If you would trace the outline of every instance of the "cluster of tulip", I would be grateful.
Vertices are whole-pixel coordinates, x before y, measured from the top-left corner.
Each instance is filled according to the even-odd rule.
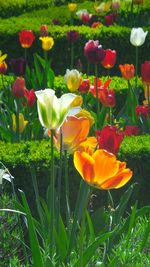
[[[119,13],[121,10],[121,0],[111,0],[113,1],[101,2],[100,4],[96,1],[95,0],[94,7],[96,14],[92,14],[86,9],[78,10],[77,12],[77,5],[76,3],[72,3],[68,4],[68,7],[71,14],[71,24],[73,24],[74,20],[74,18],[76,18],[82,23],[90,26],[93,28],[98,28],[104,25],[108,26],[112,25],[118,21],[119,21]],[[133,12],[133,9],[134,5],[143,5],[143,0],[124,0],[126,1],[122,1],[125,6],[126,10],[129,11]],[[53,20],[54,24],[60,24],[59,20]]]

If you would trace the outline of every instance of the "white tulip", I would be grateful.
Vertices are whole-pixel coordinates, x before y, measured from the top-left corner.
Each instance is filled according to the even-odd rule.
[[[2,184],[2,180],[4,179],[10,182],[11,182],[11,179],[15,178],[10,174],[7,172],[7,169],[0,169],[0,186]]]
[[[72,108],[71,105],[74,100],[76,97],[76,95],[71,93],[65,94],[60,97],[62,98],[57,98],[55,95],[55,91],[51,89],[47,89],[43,90],[37,91],[35,93],[37,98],[37,102],[38,114],[40,122],[42,126],[48,129],[56,129],[60,127],[63,123],[68,115],[74,115],[79,112],[81,108],[79,107]]]
[[[64,79],[68,88],[70,92],[76,92],[79,88],[81,80],[81,75],[78,70],[75,69],[71,70],[67,69],[66,72],[65,77],[64,75]]]
[[[144,44],[146,36],[148,33],[148,31],[144,32],[142,28],[134,28],[131,30],[130,41],[133,46],[140,46]]]

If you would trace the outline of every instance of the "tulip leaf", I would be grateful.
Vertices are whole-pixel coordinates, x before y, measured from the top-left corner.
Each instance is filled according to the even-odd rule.
[[[31,212],[26,199],[25,195],[23,191],[19,190],[21,195],[22,200],[24,208],[24,212],[25,210],[28,225],[29,237],[31,247],[33,263],[34,263],[34,266],[39,267],[44,267],[44,266],[41,254],[40,247],[37,236],[35,228],[34,221],[32,217]]]
[[[113,233],[114,232],[110,232],[106,233],[97,238],[92,244],[88,246],[88,247],[83,253],[83,257],[82,266],[86,266],[94,255],[95,252],[101,244],[103,244]],[[80,260],[79,258],[73,266],[74,267],[78,267],[79,265]]]

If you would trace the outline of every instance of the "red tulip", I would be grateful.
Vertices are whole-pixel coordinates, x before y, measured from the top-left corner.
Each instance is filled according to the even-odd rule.
[[[24,78],[18,77],[14,83],[12,87],[12,94],[16,97],[24,97],[25,93],[25,88],[26,90],[25,86],[25,82]]]
[[[81,14],[81,19],[83,23],[89,23],[90,19],[91,19],[91,15],[87,12],[83,12],[82,16]]]
[[[108,107],[113,107],[117,104],[116,103],[115,93],[113,89],[102,89],[100,95],[100,101],[103,106]]]
[[[0,62],[0,74],[5,74],[7,71],[7,67],[8,69],[6,62],[4,61],[2,62]]]
[[[110,69],[110,68],[114,67],[114,66],[116,62],[116,51],[114,50],[109,49],[105,50],[106,54],[104,60],[100,63],[102,64],[104,68]]]
[[[44,37],[49,35],[48,29],[48,25],[41,25],[40,30],[40,37]]]
[[[141,130],[137,127],[139,126],[133,125],[127,125],[124,130],[125,137],[126,136],[130,136],[134,135],[135,136],[139,135],[140,131]]]
[[[101,131],[99,130],[96,131],[96,133],[98,144],[100,149],[106,149],[107,151],[116,155],[118,153],[120,146],[121,143],[124,137],[124,135],[123,131],[119,131],[117,127],[115,126],[106,125]]]
[[[90,87],[90,83],[89,79],[86,79],[82,80],[79,87],[79,91],[82,93],[86,93],[89,89]]]
[[[24,95],[27,99],[28,106],[33,106],[35,102],[36,98],[36,96],[34,91],[32,88],[30,91],[26,89],[25,90],[25,94]]]
[[[34,40],[35,40],[35,36],[33,32],[31,31],[33,30],[21,30],[23,31],[19,32],[19,39],[20,43],[23,48],[27,48],[31,47]]]
[[[142,80],[146,83],[150,85],[150,61],[145,61],[141,66],[141,72]]]
[[[148,105],[140,105],[136,107],[136,112],[137,116],[141,116],[140,115],[144,117],[144,118],[148,118],[147,117],[149,113],[149,109]]]
[[[76,42],[79,36],[79,33],[78,32],[74,30],[71,30],[67,32],[67,40],[72,43]]]
[[[105,16],[105,21],[107,26],[109,26],[113,24],[115,23],[113,22],[115,22],[117,18],[117,14],[115,13]]]
[[[101,45],[99,45],[99,41],[98,40],[94,41],[95,40],[89,40],[85,45],[84,50],[84,54],[88,61],[92,63],[98,63],[102,61],[104,59],[105,55],[105,50],[103,50]]]

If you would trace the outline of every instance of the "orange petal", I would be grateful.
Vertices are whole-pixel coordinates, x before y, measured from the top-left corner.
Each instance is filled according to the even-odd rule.
[[[111,178],[107,181],[102,184],[101,187],[103,189],[113,189],[113,188],[117,189],[125,185],[131,178],[133,173],[132,172],[130,169],[125,169],[123,170],[118,174]]]
[[[86,140],[86,141],[80,143],[80,144],[77,148],[78,151],[82,151],[86,152],[91,155],[92,155],[95,150],[97,145],[97,141],[96,137],[88,137]]]
[[[105,150],[101,149],[99,149],[92,156],[95,161],[94,169],[95,171],[95,176],[94,183],[98,185],[99,186],[109,179],[110,178],[114,176],[118,173],[119,169],[119,163],[116,159],[115,155],[112,154]]]
[[[94,161],[92,157],[88,154],[84,152],[76,151],[74,154],[74,163],[75,167],[78,171],[84,180],[89,183],[93,183],[92,182],[94,178]]]

